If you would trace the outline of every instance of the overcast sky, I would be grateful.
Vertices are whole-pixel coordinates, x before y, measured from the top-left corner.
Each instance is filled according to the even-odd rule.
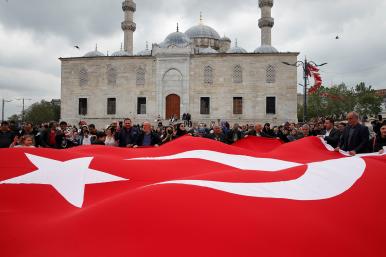
[[[5,109],[6,117],[21,112],[21,101],[14,100],[20,98],[33,99],[26,101],[26,107],[41,99],[60,98],[60,57],[80,56],[94,49],[97,43],[99,50],[106,54],[119,50],[124,35],[119,25],[124,19],[120,0],[0,0],[0,97],[14,101],[7,103]],[[275,19],[275,25],[272,32],[272,44],[281,52],[300,52],[299,61],[305,57],[318,63],[329,62],[320,72],[326,86],[343,82],[351,86],[363,81],[377,89],[386,88],[386,0],[275,0],[272,15]],[[251,52],[260,45],[260,31],[257,24],[260,17],[257,0],[242,0],[238,1],[222,0],[136,0],[137,10],[135,14],[137,29],[134,35],[134,53],[145,49],[146,41],[150,43],[161,43],[167,35],[176,30],[176,23],[180,23],[180,31],[185,31],[199,22],[199,12],[203,12],[204,24],[211,26],[222,36],[226,35],[233,40],[237,38],[240,46]],[[80,46],[80,50],[73,48],[74,44]],[[299,84],[302,74],[299,69]],[[339,40],[334,39],[339,34]]]

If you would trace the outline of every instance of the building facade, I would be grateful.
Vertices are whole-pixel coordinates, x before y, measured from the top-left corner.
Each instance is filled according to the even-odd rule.
[[[230,122],[248,123],[257,121],[277,124],[297,120],[297,72],[295,67],[281,64],[282,62],[295,63],[299,53],[279,52],[271,45],[271,29],[274,25],[273,18],[270,17],[273,0],[259,0],[262,16],[259,21],[262,35],[262,44],[252,54],[235,44],[231,47],[231,39],[219,35],[213,28],[203,24],[202,19],[198,25],[189,29],[184,33],[178,30],[168,35],[164,41],[134,55],[132,54],[133,34],[136,28],[133,17],[136,7],[133,1],[125,0],[122,6],[125,13],[125,20],[122,24],[125,39],[124,48],[110,56],[105,56],[96,49],[82,57],[70,58],[62,58],[61,107],[62,119],[74,124],[83,120],[101,127],[126,117],[133,118],[135,122],[154,121],[159,116],[163,119],[168,119],[173,116],[181,117],[183,113],[190,113],[194,121],[203,122],[226,120]]]

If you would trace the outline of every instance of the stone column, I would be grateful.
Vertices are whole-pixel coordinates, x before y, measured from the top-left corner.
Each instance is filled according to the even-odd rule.
[[[124,32],[124,50],[130,54],[131,55],[133,55],[133,33],[134,33],[136,29],[136,25],[133,21],[134,12],[136,11],[136,4],[131,0],[125,0],[122,4],[122,9],[125,13],[124,17],[125,17],[124,21],[121,23],[121,27]]]

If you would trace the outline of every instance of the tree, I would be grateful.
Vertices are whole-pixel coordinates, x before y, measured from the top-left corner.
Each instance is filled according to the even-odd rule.
[[[21,123],[21,115],[14,114],[8,118],[8,121],[11,122],[11,121],[16,123],[17,124]]]
[[[362,82],[355,86],[355,92],[357,103],[355,107],[355,110],[362,115],[370,116],[374,116],[378,115],[381,111],[381,105],[383,101],[382,97],[376,94],[376,92],[371,86],[367,87],[366,86],[364,82]]]
[[[311,118],[325,116],[334,117],[335,119],[339,119],[345,116],[348,112],[355,110],[361,115],[372,116],[378,115],[381,110],[382,97],[378,96],[375,90],[370,87],[372,86],[367,87],[363,81],[354,88],[349,88],[343,83],[339,85],[335,85],[330,88],[321,86],[316,93],[309,95],[308,100],[308,116]]]
[[[40,101],[42,102],[38,102],[31,105],[25,112],[25,117],[24,115],[25,120],[33,123],[34,124],[40,124],[45,122],[54,121],[58,121],[60,118],[60,106],[58,106],[44,100]]]

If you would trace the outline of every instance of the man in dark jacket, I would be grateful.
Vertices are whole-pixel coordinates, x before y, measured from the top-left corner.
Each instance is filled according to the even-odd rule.
[[[15,133],[11,131],[9,127],[9,123],[7,121],[3,121],[2,123],[1,121],[0,136],[0,148],[8,148],[13,142],[15,135]]]
[[[158,134],[152,131],[151,128],[151,124],[147,121],[143,123],[143,127],[141,132],[138,138],[138,146],[153,146],[157,147],[161,144],[161,140]]]
[[[250,136],[265,137],[270,138],[274,138],[261,130],[263,129],[263,128],[261,124],[260,123],[256,123],[255,127],[254,128],[254,129],[249,132],[248,133],[245,137]]]
[[[116,139],[119,143],[119,147],[129,147],[129,148],[138,146],[138,141],[139,133],[138,129],[132,126],[132,120],[128,118],[124,120],[124,124],[123,128],[118,132],[120,133],[116,133]]]
[[[222,143],[226,143],[227,141],[227,139],[220,126],[218,125],[214,125],[213,128],[213,133],[211,133],[207,136],[210,140],[211,139],[222,142]]]
[[[326,118],[324,124],[325,129],[326,130],[322,131],[321,137],[330,145],[335,148],[338,146],[340,139],[341,135],[340,131],[335,128],[334,127],[334,120],[331,118]]]
[[[369,131],[367,127],[363,125],[359,124],[359,115],[355,112],[351,112],[347,116],[348,126],[344,129],[339,146],[336,150],[342,149],[343,151],[347,151],[351,156],[355,155],[359,153],[365,153],[369,152]]]

